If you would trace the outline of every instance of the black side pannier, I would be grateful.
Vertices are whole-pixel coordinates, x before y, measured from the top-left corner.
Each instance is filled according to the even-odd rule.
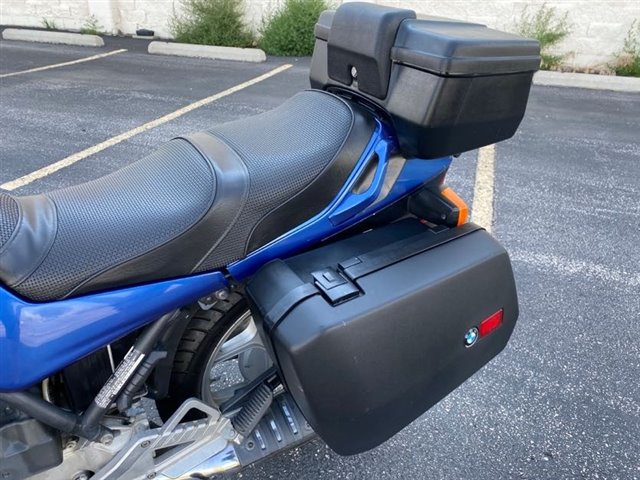
[[[385,441],[451,392],[502,350],[510,337],[518,315],[516,291],[508,254],[487,232],[471,223],[452,229],[441,228],[431,229],[416,220],[406,220],[339,241],[284,261],[278,260],[265,265],[247,285],[247,295],[255,318],[259,323],[288,389],[309,423],[330,447],[340,454],[355,454],[372,448]]]
[[[433,17],[416,18],[415,12],[356,2],[343,4],[337,11],[327,11],[322,14],[315,28],[316,41],[311,68],[311,84],[314,88],[340,91],[347,94],[359,96],[387,113],[396,130],[402,152],[406,157],[434,158],[466,151],[509,138],[514,134],[524,115],[533,75],[540,63],[538,41],[490,29],[483,25]]]

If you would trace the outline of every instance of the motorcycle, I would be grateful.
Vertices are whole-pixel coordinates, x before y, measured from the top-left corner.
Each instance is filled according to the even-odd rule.
[[[0,192],[0,475],[2,479],[199,479],[235,471],[318,436],[340,455],[356,454],[379,446],[467,380],[506,346],[518,316],[517,296],[508,253],[487,231],[468,221],[468,207],[443,181],[455,155],[512,137],[524,116],[533,75],[540,62],[538,42],[473,24],[434,17],[417,18],[414,11],[353,2],[322,14],[315,28],[316,43],[310,71],[311,86],[272,111],[171,140],[150,156],[94,181],[35,196],[17,197]]]

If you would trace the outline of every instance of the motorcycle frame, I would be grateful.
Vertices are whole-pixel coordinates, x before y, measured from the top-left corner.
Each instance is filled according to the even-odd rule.
[[[271,260],[289,256],[318,244],[324,240],[350,228],[410,194],[426,184],[443,177],[453,160],[450,156],[429,160],[415,158],[405,159],[398,156],[398,141],[391,126],[378,116],[373,135],[343,187],[331,203],[320,213],[243,258],[218,271],[101,292],[51,302],[33,303],[0,286],[0,392],[15,392],[22,391],[87,355],[148,324],[171,311],[194,302],[214,292],[229,286],[230,282],[242,282]],[[373,161],[377,162],[375,173],[363,192],[357,190]]]

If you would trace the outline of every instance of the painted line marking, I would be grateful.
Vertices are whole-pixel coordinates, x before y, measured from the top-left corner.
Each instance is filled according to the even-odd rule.
[[[495,163],[495,145],[490,145],[479,149],[474,188],[474,192],[472,208],[472,221],[483,227],[490,232],[492,228],[493,218],[494,175]]]
[[[632,289],[636,289],[640,287],[640,272],[616,268],[583,260],[567,258],[562,256],[549,253],[542,253],[523,250],[512,249],[509,253],[512,260],[516,262],[522,262],[544,272],[550,272],[573,276],[578,276],[582,279],[586,278],[610,283],[615,282]]]
[[[0,75],[0,78],[5,78],[24,74],[48,70],[76,64],[82,63],[99,59],[128,51],[127,49],[120,49],[109,52],[95,55],[71,61],[39,67]]]
[[[259,76],[218,93],[202,99],[142,125],[113,137],[105,141],[95,145],[12,181],[0,185],[1,189],[11,191],[40,179],[69,166],[77,162],[128,139],[180,117],[194,110],[212,103],[220,99],[261,82],[290,68],[292,64],[285,64]]]

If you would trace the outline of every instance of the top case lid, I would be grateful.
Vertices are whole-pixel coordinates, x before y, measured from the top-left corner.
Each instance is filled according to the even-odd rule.
[[[538,71],[540,60],[539,43],[535,40],[491,29],[481,24],[463,22],[436,17],[423,17],[415,20],[407,19],[400,24],[390,58],[395,62],[443,76],[477,76],[496,75],[534,71]]]

